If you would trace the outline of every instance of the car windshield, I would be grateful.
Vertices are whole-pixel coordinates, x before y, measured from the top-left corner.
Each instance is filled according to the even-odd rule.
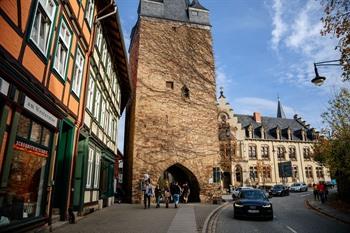
[[[265,195],[259,190],[242,190],[240,194],[240,198],[243,199],[266,199]]]

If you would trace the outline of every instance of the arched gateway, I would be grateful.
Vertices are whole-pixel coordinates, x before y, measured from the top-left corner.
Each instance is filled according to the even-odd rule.
[[[167,168],[159,179],[160,184],[164,181],[165,181],[170,184],[174,181],[177,181],[181,187],[184,183],[188,183],[190,190],[190,194],[188,200],[188,202],[200,202],[200,187],[197,179],[193,173],[188,169],[182,165],[178,163]]]

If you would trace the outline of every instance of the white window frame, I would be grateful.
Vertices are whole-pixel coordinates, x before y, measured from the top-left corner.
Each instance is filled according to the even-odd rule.
[[[101,105],[101,109],[100,124],[103,129],[105,129],[106,124],[105,120],[106,106],[106,102],[104,98],[102,97]]]
[[[59,35],[56,47],[54,62],[54,70],[64,79],[65,79],[66,73],[68,67],[71,41],[72,39],[72,32],[63,18],[62,17],[59,33]],[[62,54],[63,51],[66,51],[66,54]]]
[[[94,0],[87,0],[86,5],[86,11],[85,18],[87,21],[90,28],[91,28],[94,14]]]
[[[100,54],[101,54],[101,50],[103,37],[102,32],[101,25],[98,25],[97,34],[95,44]]]
[[[72,90],[76,95],[79,99],[80,95],[81,87],[82,77],[84,70],[84,66],[85,60],[83,54],[80,49],[81,48],[77,48],[75,59],[75,63],[72,80]]]
[[[52,34],[52,30],[54,22],[54,20],[57,10],[57,2],[54,0],[39,0],[36,6],[35,12],[31,28],[30,39],[37,47],[43,54],[46,58],[48,53],[48,49],[50,42]],[[47,17],[47,20],[48,18],[50,24],[49,28],[42,28],[42,17]],[[44,42],[46,43],[42,46],[40,43],[42,41],[40,40],[40,36],[42,30],[44,30],[44,35],[46,35],[46,39],[45,37],[43,41]],[[50,4],[52,4],[52,12],[50,13],[49,3]],[[37,32],[35,29],[35,25],[37,22]]]
[[[102,47],[102,62],[104,66],[105,67],[106,67],[107,55],[107,48],[105,40]]]
[[[101,91],[97,88],[96,87],[95,100],[94,115],[94,116],[97,120],[99,123],[100,119],[100,115],[101,99]]]
[[[95,86],[95,82],[94,77],[92,73],[92,71],[90,71],[89,79],[88,96],[87,100],[87,104],[86,106],[88,110],[92,113],[93,113],[94,92]]]
[[[93,165],[94,155],[95,151],[94,150],[91,146],[89,146],[88,161],[87,173],[86,180],[86,188],[91,188],[92,180]]]
[[[96,150],[95,159],[94,177],[94,188],[98,188],[99,186],[100,170],[101,154],[102,153],[98,150]]]

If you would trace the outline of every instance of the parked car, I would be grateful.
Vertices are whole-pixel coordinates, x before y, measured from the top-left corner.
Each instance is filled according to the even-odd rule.
[[[288,187],[281,184],[277,184],[279,185],[274,185],[270,190],[269,192],[270,196],[288,196],[289,194],[289,189]]]
[[[251,187],[239,187],[235,189],[232,193],[232,197],[233,199],[237,198],[239,194],[241,191],[242,190],[250,190],[254,188]]]
[[[303,192],[308,191],[308,186],[304,183],[293,183],[290,188],[290,191],[293,192]]]
[[[262,190],[256,189],[242,189],[239,194],[237,199],[233,202],[233,218],[246,217],[253,217],[264,218],[269,220],[273,220],[273,209],[272,204],[269,200],[265,195]]]

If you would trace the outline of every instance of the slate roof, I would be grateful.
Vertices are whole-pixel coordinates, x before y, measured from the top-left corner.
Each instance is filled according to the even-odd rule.
[[[264,128],[266,135],[266,139],[275,140],[277,139],[276,134],[276,129],[278,126],[281,131],[281,140],[289,140],[287,132],[289,127],[290,128],[292,135],[291,141],[292,140],[302,141],[301,132],[302,129],[305,130],[306,136],[307,136],[306,141],[312,141],[312,132],[314,129],[308,127],[297,119],[291,119],[272,117],[261,117],[261,123],[256,122],[253,117],[254,116],[249,115],[235,114],[234,116],[238,118],[238,122],[242,125],[242,129],[246,130],[246,135],[247,137],[248,127],[251,125],[253,129],[253,138],[261,138],[261,127],[265,127]]]
[[[208,11],[208,9],[207,9],[200,4],[198,0],[193,0],[191,4],[188,6],[190,7],[203,10]]]

